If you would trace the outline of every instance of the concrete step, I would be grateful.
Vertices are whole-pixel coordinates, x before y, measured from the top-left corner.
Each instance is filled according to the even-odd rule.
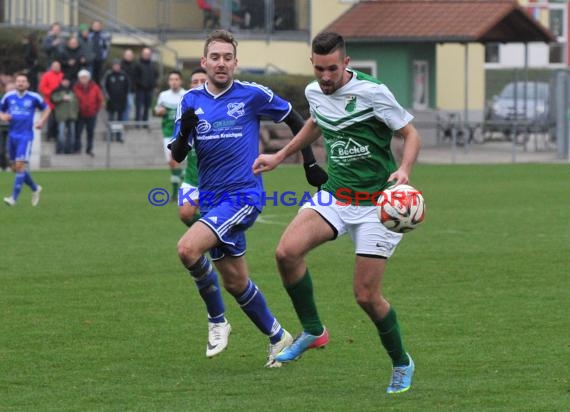
[[[85,153],[77,154],[55,154],[55,141],[42,141],[41,147],[40,168],[61,169],[84,169],[117,168],[156,167],[164,167],[166,163],[162,146],[162,137],[159,131],[153,130],[148,131],[144,129],[139,130],[135,129],[126,131],[123,135],[124,143],[106,141],[106,133],[102,131],[96,131],[93,146],[93,158]],[[85,134],[82,138],[83,152],[85,149]]]
[[[55,154],[55,142],[43,140],[41,142],[39,165],[40,169],[85,169],[166,167],[167,163],[163,151],[163,138],[161,132],[157,125],[153,125],[150,129],[127,127],[123,133],[124,143],[114,142],[107,142],[107,134],[104,122],[99,122],[95,133],[93,147],[94,157],[89,156],[83,152],[79,154]],[[317,160],[323,165],[325,161],[325,152],[322,143],[312,145]],[[286,163],[301,163],[301,154],[287,158]],[[82,141],[83,151],[85,150],[86,136],[83,132]],[[266,147],[261,143],[259,148],[263,151]]]

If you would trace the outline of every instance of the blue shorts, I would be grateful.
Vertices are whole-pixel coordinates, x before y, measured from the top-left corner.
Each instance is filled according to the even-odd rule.
[[[226,256],[238,257],[244,255],[246,251],[246,245],[245,232],[255,221],[260,212],[258,209],[253,206],[245,204],[239,204],[243,202],[236,202],[228,204],[223,203],[205,211],[199,220],[208,226],[215,233],[221,244],[209,250],[212,260],[219,260]]]
[[[28,162],[30,158],[31,154],[33,139],[17,138],[8,138],[8,148],[9,158],[12,162],[17,161]]]

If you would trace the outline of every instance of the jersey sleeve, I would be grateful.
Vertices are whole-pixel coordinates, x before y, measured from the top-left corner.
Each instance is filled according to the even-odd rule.
[[[155,110],[162,106],[164,98],[164,94],[162,91],[158,96],[155,107]]]
[[[37,109],[41,111],[45,110],[48,106],[44,99],[41,95],[37,93],[33,93],[32,95],[34,98],[34,104]]]
[[[264,86],[256,84],[252,84],[252,88],[256,91],[256,101],[259,106],[258,112],[259,116],[267,117],[278,123],[283,121],[288,116],[292,109],[291,104],[276,94],[270,89]]]
[[[0,101],[0,111],[4,113],[6,113],[8,110],[8,106],[7,97],[5,94]]]
[[[390,90],[383,84],[373,86],[371,91],[372,95],[372,102],[375,116],[386,124],[393,130],[398,130],[407,125],[414,117],[399,104]]]

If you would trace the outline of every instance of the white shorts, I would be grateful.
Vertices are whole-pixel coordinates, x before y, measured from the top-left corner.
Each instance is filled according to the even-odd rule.
[[[335,236],[341,236],[348,232],[355,246],[355,254],[378,256],[388,258],[392,255],[403,236],[404,235],[392,232],[387,229],[380,223],[377,212],[377,207],[373,205],[369,206],[341,205],[331,193],[324,191],[319,191],[312,197],[312,201],[302,205],[301,210],[306,208],[315,210],[318,213],[327,221],[336,232]]]
[[[172,160],[171,151],[167,146],[169,144],[170,140],[169,138],[163,138],[163,149],[165,156],[166,161],[169,162]]]
[[[199,197],[199,192],[198,188],[188,183],[183,182],[180,186],[178,193],[178,205],[181,206],[185,203],[195,206],[189,201],[192,200],[197,207],[198,203]]]

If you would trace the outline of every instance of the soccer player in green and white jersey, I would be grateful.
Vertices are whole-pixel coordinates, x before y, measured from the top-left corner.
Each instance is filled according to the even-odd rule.
[[[177,108],[180,101],[186,90],[182,88],[182,73],[176,70],[171,70],[168,75],[168,81],[169,89],[161,92],[158,97],[154,111],[156,116],[162,117],[163,148],[165,156],[170,168],[172,189],[171,201],[176,201],[178,197],[178,192],[182,179],[182,169],[179,163],[172,159],[170,151],[167,146],[173,135]]]
[[[198,208],[199,197],[198,184],[197,156],[195,150],[188,152],[187,163],[184,173],[183,183],[180,188],[183,194],[193,191],[190,195],[179,197],[179,216],[182,222],[189,227],[201,217]],[[201,86],[206,83],[207,77],[206,70],[200,67],[193,70],[191,74],[190,85],[190,90]],[[191,203],[187,197],[193,201]]]
[[[356,301],[373,322],[379,334],[381,342],[392,361],[392,376],[387,393],[401,393],[410,388],[415,365],[404,347],[395,311],[382,294],[382,282],[387,260],[392,255],[402,236],[386,229],[379,221],[376,207],[369,197],[391,185],[407,183],[421,146],[421,138],[411,122],[413,116],[401,107],[387,87],[376,79],[348,68],[350,58],[346,55],[344,39],[338,33],[324,32],[313,38],[311,60],[316,80],[307,86],[305,93],[310,106],[311,117],[288,145],[274,155],[259,155],[252,167],[256,173],[274,169],[287,157],[314,141],[322,132],[326,143],[329,179],[313,198],[313,202],[305,204],[284,232],[276,251],[277,264],[284,284],[304,330],[292,344],[277,355],[274,360],[284,363],[297,359],[308,349],[322,347],[328,343],[328,332],[321,322],[316,307],[311,279],[304,257],[310,250],[345,233],[349,233],[354,244],[356,257],[353,278],[353,287]],[[402,160],[398,167],[390,148],[391,139],[396,133],[404,139]]]

